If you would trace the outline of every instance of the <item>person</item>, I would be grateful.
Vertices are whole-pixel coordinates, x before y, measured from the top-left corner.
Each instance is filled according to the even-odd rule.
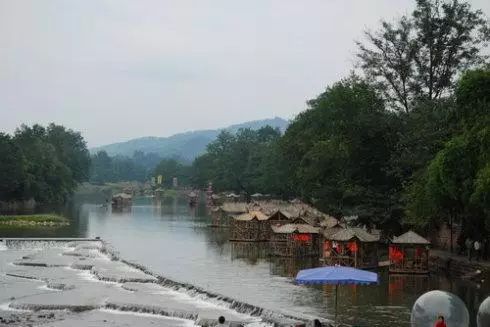
[[[224,316],[220,316],[218,319],[218,323],[217,326],[225,326],[225,318]]]
[[[465,242],[465,247],[467,252],[468,260],[471,261],[471,257],[472,251],[473,241],[468,237]]]
[[[477,239],[474,243],[474,247],[475,253],[476,261],[479,261],[480,259],[480,255],[481,245],[479,241]]]
[[[439,316],[434,326],[435,327],[447,327],[446,322],[445,324],[445,320],[443,316]]]
[[[317,319],[316,318],[313,322],[313,326],[316,327],[322,327],[322,326],[321,322]]]

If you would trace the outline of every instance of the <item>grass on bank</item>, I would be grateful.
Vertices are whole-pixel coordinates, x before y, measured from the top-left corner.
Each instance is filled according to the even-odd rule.
[[[34,214],[32,215],[0,215],[0,224],[17,225],[69,225],[69,220],[59,215],[53,214]]]

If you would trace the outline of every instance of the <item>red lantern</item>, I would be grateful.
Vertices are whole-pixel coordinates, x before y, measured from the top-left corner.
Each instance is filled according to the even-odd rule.
[[[351,242],[349,242],[348,246],[349,250],[353,253],[356,253],[358,250],[357,242],[353,241]]]

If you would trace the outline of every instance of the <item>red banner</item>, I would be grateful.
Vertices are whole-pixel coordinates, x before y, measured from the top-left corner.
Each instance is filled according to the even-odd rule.
[[[310,234],[293,234],[293,238],[295,241],[304,242],[310,242],[312,239],[312,235]]]

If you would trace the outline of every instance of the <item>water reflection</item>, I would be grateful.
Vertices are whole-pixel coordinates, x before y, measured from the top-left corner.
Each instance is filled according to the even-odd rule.
[[[333,318],[334,291],[331,286],[298,286],[292,280],[299,270],[318,266],[317,259],[297,260],[290,258],[276,258],[268,256],[268,245],[263,243],[229,243],[229,228],[208,228],[211,221],[204,204],[189,208],[187,199],[178,197],[152,198],[136,198],[130,211],[116,212],[97,204],[72,204],[69,209],[73,225],[49,232],[41,231],[32,232],[12,231],[9,236],[67,236],[90,237],[99,236],[111,242],[124,257],[147,266],[151,269],[178,281],[184,281],[257,305],[279,311],[312,317]],[[452,280],[443,276],[398,276],[382,271],[380,286],[343,286],[339,288],[339,320],[359,326],[410,326],[410,309],[419,296],[429,290],[438,289],[446,290],[456,294],[466,303],[470,312],[471,326],[476,327],[476,313],[480,304],[488,294],[489,286],[484,283],[479,289],[470,283],[460,280]]]

